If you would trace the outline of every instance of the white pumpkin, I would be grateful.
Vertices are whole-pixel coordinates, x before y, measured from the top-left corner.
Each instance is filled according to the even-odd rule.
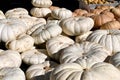
[[[116,53],[109,58],[111,59],[108,61],[120,70],[120,52],[118,52]]]
[[[85,67],[87,68],[83,68],[79,62],[77,63],[67,63],[61,64],[58,66],[52,71],[50,76],[50,80],[120,80],[120,71],[115,67],[111,64],[102,62],[98,63],[97,63],[93,65],[89,68]]]
[[[59,51],[71,45],[72,44],[74,44],[74,41],[70,38],[66,36],[60,35],[58,36],[50,39],[46,42],[46,46],[48,53],[48,55],[52,58],[56,60],[60,60],[59,59],[60,56]]]
[[[20,53],[16,52],[18,51],[8,50],[4,50],[2,51],[1,49],[0,54],[0,69],[6,67],[20,67],[22,62],[22,61]]]
[[[25,74],[20,68],[14,67],[6,67],[1,69],[0,70],[0,80],[26,80]]]
[[[59,9],[52,10],[51,15],[53,18],[58,19],[63,19],[67,18],[72,17],[72,11],[68,9],[64,8],[57,8]]]
[[[47,7],[50,7],[52,5],[52,1],[50,0],[32,0],[31,2],[33,6],[38,7],[45,7],[43,8]]]
[[[6,18],[18,16],[28,16],[29,12],[28,13],[27,9],[20,7],[18,8],[14,8],[6,11],[5,14]]]
[[[110,29],[112,30],[96,30],[91,33],[87,38],[86,40],[89,41],[93,42],[98,43],[105,47],[113,54],[119,51],[120,51],[120,30],[116,30]]]
[[[39,64],[32,65],[27,69],[26,74],[27,80],[50,80],[50,74],[51,72],[58,64],[52,61],[46,61],[46,62]]]
[[[30,14],[35,17],[47,17],[51,14],[51,10],[48,8],[37,8],[35,7],[30,10]]]
[[[6,17],[2,10],[0,10],[0,19],[5,19]]]
[[[45,62],[47,58],[48,58],[46,54],[47,52],[45,49],[44,51],[40,49],[32,49],[27,51],[26,51],[22,53],[21,52],[21,57],[24,63],[29,65],[38,64]]]
[[[85,42],[77,43],[76,43],[62,50],[60,54],[61,54],[60,57],[60,63],[70,63],[75,61],[79,58],[85,59],[88,60],[93,59],[93,61],[98,62],[103,62],[107,57],[107,55],[108,57],[111,53],[102,46],[98,44],[97,43],[84,41]]]
[[[34,44],[34,40],[31,36],[27,35],[21,35],[17,37],[17,39],[6,42],[6,48],[9,49],[14,50],[19,52],[23,52],[33,48]]]
[[[23,21],[16,19],[0,19],[0,41],[4,42],[8,42],[6,41],[16,39],[17,36],[21,34],[26,32],[27,31],[27,27],[25,23]]]
[[[75,36],[80,35],[89,31],[93,28],[94,24],[94,20],[92,18],[88,17],[71,17],[69,18],[68,18],[61,20],[60,24],[63,30],[63,32],[70,36]]]
[[[35,44],[40,44],[45,42],[51,38],[55,37],[61,34],[62,32],[62,28],[57,24],[51,23],[49,24],[43,25],[38,28],[36,28],[38,29],[34,31],[31,35],[34,39],[35,40]]]

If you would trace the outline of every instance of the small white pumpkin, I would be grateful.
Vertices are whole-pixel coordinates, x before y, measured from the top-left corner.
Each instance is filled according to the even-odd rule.
[[[75,36],[80,35],[89,31],[93,28],[94,24],[94,20],[92,18],[88,17],[71,17],[69,18],[68,18],[61,20],[60,24],[63,30],[63,32],[70,36]]]
[[[22,53],[21,52],[21,57],[24,63],[29,65],[38,64],[45,62],[46,59],[48,58],[46,54],[47,54],[47,51],[45,49],[44,51],[40,49],[32,49],[27,51],[26,51]]]
[[[34,31],[31,35],[34,39],[35,40],[35,44],[40,44],[45,42],[51,38],[55,37],[61,34],[62,33],[62,29],[58,24],[50,23],[49,24],[43,25],[38,28],[36,28],[38,29]]]
[[[96,62],[100,62],[104,61],[107,57],[107,55],[108,57],[111,53],[102,46],[99,44],[93,42],[89,42],[85,41],[84,42],[78,43],[76,43],[68,47],[67,47],[61,51],[60,59],[60,63],[70,63],[75,61],[79,58],[86,59],[87,60],[92,59]]]
[[[9,49],[14,50],[19,52],[23,52],[33,48],[34,44],[34,40],[31,36],[27,35],[21,35],[17,37],[17,39],[6,42],[6,48]]]
[[[50,80],[120,80],[120,71],[115,67],[111,64],[102,62],[98,63],[97,63],[93,65],[89,68],[85,67],[87,68],[83,68],[81,65],[82,64],[76,63],[69,63],[61,64],[54,69],[51,73],[50,78]]]
[[[6,67],[1,69],[0,70],[0,80],[26,80],[25,74],[20,68],[14,67]]]
[[[72,44],[74,44],[74,41],[70,38],[66,36],[60,35],[58,36],[50,39],[46,42],[46,46],[47,50],[49,56],[54,59],[59,61],[59,57],[60,57],[59,51],[71,45]]]
[[[1,49],[0,54],[0,69],[6,67],[20,67],[22,62],[21,56],[19,52],[11,50],[4,50],[2,51]]]
[[[6,18],[17,16],[26,16],[30,13],[27,11],[27,9],[20,7],[18,8],[14,8],[6,11],[5,14]]]
[[[50,80],[50,74],[51,72],[58,64],[52,61],[46,61],[46,62],[39,64],[32,65],[27,69],[26,74],[27,80]]]
[[[48,8],[37,8],[35,7],[30,10],[30,14],[35,17],[47,17],[51,14],[51,10]]]
[[[120,30],[116,30],[110,29],[112,30],[96,30],[91,33],[87,38],[86,40],[89,41],[93,42],[98,43],[107,48],[111,53],[111,55],[116,53],[116,52],[120,51]]]
[[[27,27],[25,23],[23,21],[16,19],[0,19],[0,43],[1,41],[6,42],[10,40],[16,39],[17,36],[21,34],[26,32],[27,31]]]
[[[57,8],[59,9],[52,10],[51,15],[53,18],[58,19],[63,19],[67,18],[72,17],[72,11],[68,9],[64,8]]]
[[[32,0],[31,2],[33,6],[38,7],[45,7],[43,8],[47,7],[50,7],[52,5],[52,1],[50,0]]]

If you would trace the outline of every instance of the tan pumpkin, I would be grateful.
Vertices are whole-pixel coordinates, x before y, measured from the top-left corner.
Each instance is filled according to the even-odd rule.
[[[32,5],[36,7],[45,7],[43,8],[47,7],[50,7],[52,5],[52,1],[50,0],[31,0]]]
[[[85,67],[81,66],[84,64],[80,64],[80,60],[75,63],[65,63],[58,66],[52,71],[50,76],[50,80],[107,80],[105,79],[110,80],[120,80],[120,75],[119,77],[120,71],[118,69],[111,64],[107,63],[104,63],[102,62],[91,65],[91,67]]]
[[[60,59],[60,63],[70,63],[75,61],[79,58],[88,60],[88,61],[92,59],[95,61],[93,62],[103,62],[106,58],[107,56],[111,54],[111,53],[102,46],[98,44],[91,42],[84,41],[86,42],[76,43],[74,44],[68,47],[67,47],[61,51]]]
[[[71,45],[72,44],[74,44],[74,41],[70,38],[66,36],[60,35],[59,36],[49,39],[46,43],[46,48],[49,56],[54,59],[58,61],[59,61],[59,57],[60,57],[59,51]]]
[[[52,10],[51,15],[53,18],[58,19],[63,19],[67,18],[72,17],[72,11],[68,9],[64,8],[57,8],[59,9]]]
[[[76,36],[84,33],[89,31],[93,28],[94,24],[94,22],[92,18],[88,17],[71,17],[69,18],[68,18],[61,20],[60,24],[62,28],[64,33],[70,36]]]
[[[57,9],[61,7],[51,5],[49,8],[51,11]]]
[[[43,25],[41,26],[34,31],[31,35],[34,39],[35,40],[35,44],[38,44],[36,45],[41,44],[45,42],[51,38],[55,37],[61,34],[62,33],[62,29],[58,24],[52,23],[47,23],[49,24]]]
[[[107,48],[112,54],[111,55],[116,53],[116,52],[120,51],[120,44],[119,43],[120,39],[119,41],[120,37],[120,30],[111,29],[109,30],[96,30],[91,33],[87,38],[86,40],[89,41],[93,42],[98,43]]]
[[[34,7],[30,10],[30,14],[35,17],[42,18],[43,17],[47,17],[51,14],[51,10],[48,8],[38,8]]]
[[[81,16],[88,13],[86,10],[78,9],[76,9],[72,12],[78,15],[76,16]]]
[[[17,36],[21,34],[26,32],[27,31],[27,27],[25,23],[23,21],[16,19],[0,19],[0,41],[5,42],[9,41],[10,40],[16,39]]]
[[[120,8],[118,7],[114,7],[116,8],[112,8],[111,11],[115,16],[116,19],[120,17]]]
[[[38,64],[32,65],[26,70],[26,74],[27,80],[50,80],[50,74],[51,72],[58,64],[52,61],[46,61],[46,62]]]
[[[104,10],[100,9],[92,9],[91,8],[90,13],[97,14],[99,14]]]
[[[1,69],[0,70],[0,79],[3,80],[26,80],[25,74],[22,70],[22,69],[15,67],[5,67]]]
[[[42,63],[46,61],[47,58],[48,60],[47,54],[46,56],[47,52],[44,48],[44,50],[42,49],[43,50],[39,49],[30,49],[32,50],[23,51],[25,52],[21,53],[21,57],[24,63],[30,65],[38,64]]]
[[[22,62],[22,60],[19,52],[11,50],[0,50],[0,69],[6,67],[20,67]]]
[[[111,21],[104,24],[100,26],[100,29],[120,29],[120,22],[115,20],[116,21]]]
[[[27,50],[32,49],[34,46],[34,40],[31,36],[27,35],[21,35],[17,37],[17,39],[6,42],[6,48],[12,50],[18,51],[19,52],[23,52]]]

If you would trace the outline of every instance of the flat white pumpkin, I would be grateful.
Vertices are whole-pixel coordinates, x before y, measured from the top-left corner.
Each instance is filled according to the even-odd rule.
[[[0,10],[0,19],[5,19],[6,17],[2,10]]]
[[[98,63],[97,63],[93,65],[89,68],[85,67],[87,68],[83,68],[79,63],[65,63],[58,66],[52,71],[50,76],[50,80],[120,80],[120,71],[115,67],[111,64],[102,62]]]
[[[44,51],[40,49],[32,49],[27,51],[26,51],[22,53],[21,52],[21,57],[24,63],[29,65],[38,64],[42,63],[46,61],[47,58],[48,60],[47,54],[46,56],[47,52],[45,49]]]
[[[112,30],[96,30],[94,31],[88,36],[86,40],[89,41],[93,42],[98,43],[107,48],[111,53],[111,55],[117,53],[115,52],[119,52],[120,50],[120,30],[116,30],[110,29]]]
[[[25,74],[20,68],[14,67],[6,67],[1,69],[0,70],[0,80],[26,80]]]
[[[21,56],[20,53],[16,52],[18,51],[8,50],[2,50],[4,51],[0,51],[0,69],[6,67],[20,67],[22,62]]]
[[[107,55],[108,57],[111,53],[102,46],[99,44],[93,42],[89,42],[85,41],[86,42],[76,43],[66,48],[61,51],[60,60],[61,63],[70,63],[75,61],[79,58],[86,59],[90,60],[88,59],[93,59],[93,61],[98,62],[103,62],[107,57]]]
[[[68,9],[64,8],[58,8],[54,10],[52,10],[51,15],[53,18],[58,19],[63,19],[67,18],[72,17],[72,11]]]
[[[64,33],[65,33],[70,36],[76,36],[80,35],[89,31],[93,28],[94,24],[94,20],[92,18],[88,17],[72,17],[68,18],[61,20],[60,25],[62,28]]]
[[[38,7],[45,7],[43,8],[47,7],[50,7],[52,4],[52,0],[32,0],[31,2],[33,6]]]
[[[59,36],[49,39],[46,43],[46,48],[49,56],[54,59],[56,60],[60,60],[59,59],[60,56],[59,51],[71,45],[72,44],[74,44],[74,40],[73,40],[70,38],[66,36],[60,35]]]
[[[1,41],[4,42],[8,42],[6,41],[16,39],[17,36],[21,34],[26,32],[27,31],[26,28],[27,30],[26,26],[27,27],[25,23],[23,21],[16,19],[0,19],[0,43]]]
[[[50,74],[51,72],[58,64],[52,61],[46,61],[46,62],[39,64],[32,65],[27,69],[26,74],[27,80],[50,80]]]
[[[33,48],[34,44],[34,40],[31,36],[27,35],[21,35],[17,37],[17,39],[6,42],[6,48],[9,49],[14,50],[19,52],[23,52]]]
[[[30,10],[30,14],[35,17],[40,17],[38,18],[42,17],[46,17],[51,14],[51,10],[48,8],[38,8],[34,7]]]
[[[62,32],[62,28],[57,24],[51,23],[49,24],[43,25],[36,29],[31,35],[34,39],[35,40],[35,44],[41,44],[45,42],[51,38],[55,37],[61,34]]]

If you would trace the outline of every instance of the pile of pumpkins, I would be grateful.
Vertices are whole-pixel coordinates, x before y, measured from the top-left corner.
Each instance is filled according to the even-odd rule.
[[[94,9],[91,9],[90,12],[81,9],[77,9],[73,11],[65,8],[61,8],[57,6],[53,6],[51,0],[32,0],[33,8],[29,11],[24,8],[19,7],[19,8],[10,9],[4,13],[0,9],[0,46],[0,60],[0,80],[120,80],[120,23],[120,5],[114,6],[98,6]],[[24,70],[21,67],[23,63],[28,66],[26,70]]]

